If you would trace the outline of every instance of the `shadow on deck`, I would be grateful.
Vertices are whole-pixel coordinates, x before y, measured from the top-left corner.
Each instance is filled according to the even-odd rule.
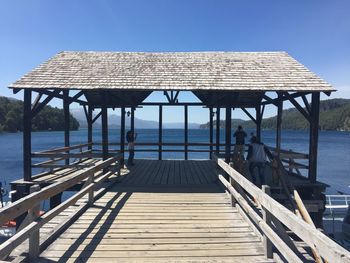
[[[269,262],[264,256],[261,238],[254,233],[250,226],[241,216],[237,209],[231,206],[230,199],[218,183],[214,163],[210,161],[174,161],[136,160],[136,165],[131,167],[129,173],[107,193],[99,199],[82,215],[51,245],[40,255],[41,262],[87,261],[92,262],[228,262]],[[69,209],[63,213],[70,213]]]

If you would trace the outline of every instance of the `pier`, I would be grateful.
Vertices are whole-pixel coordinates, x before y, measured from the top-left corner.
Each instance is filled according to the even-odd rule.
[[[133,53],[111,52],[62,52],[57,55],[10,86],[16,92],[24,91],[23,140],[23,179],[12,182],[12,204],[0,209],[0,224],[16,219],[17,233],[0,245],[0,260],[11,262],[77,262],[251,262],[350,262],[350,252],[322,233],[320,218],[324,209],[324,190],[328,186],[317,180],[317,154],[319,103],[321,91],[329,95],[334,89],[284,52],[261,52]],[[261,139],[261,124],[265,108],[270,106],[277,110],[276,145],[268,146],[272,158],[267,160],[266,183],[260,187],[252,183],[247,168],[247,162],[238,161],[232,153],[232,110],[241,109],[256,125],[256,136]],[[54,98],[62,99],[65,116],[63,147],[32,152],[31,119]],[[159,115],[158,142],[136,142],[136,152],[156,152],[158,156],[153,159],[136,159],[134,166],[126,164],[125,159],[129,150],[125,144],[126,116],[131,116],[130,129],[135,131],[135,109],[148,106],[157,106]],[[309,153],[302,153],[281,149],[281,137],[283,103],[289,101],[310,123]],[[162,128],[164,106],[184,107],[184,143],[164,142]],[[208,109],[209,134],[208,143],[193,143],[188,141],[188,107],[204,107]],[[88,126],[86,144],[70,145],[69,108],[73,102],[83,106]],[[108,125],[108,111],[120,109],[121,116],[118,143],[110,143]],[[151,93],[162,90],[167,102],[150,102],[145,100]],[[102,141],[93,140],[93,124],[101,117]],[[179,102],[179,92],[192,92],[200,102]],[[165,160],[163,152],[183,152],[182,160]],[[220,115],[225,112],[225,141],[220,143]],[[208,154],[205,160],[189,159],[189,152],[203,152]],[[50,200],[50,209],[40,212],[41,203]],[[41,173],[33,174],[38,169],[44,169]]]

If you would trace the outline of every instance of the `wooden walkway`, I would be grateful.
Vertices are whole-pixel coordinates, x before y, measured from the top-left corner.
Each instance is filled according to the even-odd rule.
[[[261,239],[253,231],[237,210],[231,207],[230,200],[218,183],[215,175],[214,164],[209,161],[164,161],[136,160],[136,165],[132,167],[130,172],[124,179],[98,200],[50,246],[40,256],[40,262],[77,262],[178,262],[271,262],[264,257]],[[71,207],[63,213],[69,214]]]

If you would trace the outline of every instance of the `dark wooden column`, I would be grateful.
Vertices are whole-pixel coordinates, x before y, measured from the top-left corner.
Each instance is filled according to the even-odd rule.
[[[105,95],[104,95],[102,108],[101,109],[102,132],[102,146],[103,160],[106,160],[108,157],[108,118],[107,108],[105,104]]]
[[[262,119],[261,108],[262,107],[258,106],[256,108],[256,135],[258,140],[260,141],[261,139],[261,123]]]
[[[159,123],[158,140],[158,159],[161,160],[162,160],[162,107],[160,104],[159,109]]]
[[[186,104],[184,107],[184,140],[185,146],[184,150],[185,160],[189,159],[188,158],[188,107]]]
[[[209,159],[212,159],[212,154],[213,148],[212,143],[213,145],[213,109],[211,106],[209,109],[209,138],[210,147],[209,148],[210,152],[209,153]]]
[[[69,90],[63,90],[63,102],[64,120],[64,145],[65,147],[69,147],[70,145],[70,120],[69,103],[70,105],[69,98]],[[68,165],[69,165],[70,161],[70,159],[65,159],[65,164]],[[68,153],[69,153],[69,151],[65,152]]]
[[[231,148],[231,107],[226,107],[226,113],[225,130],[225,162],[229,163],[230,162]]]
[[[130,129],[133,133],[135,128],[134,122],[135,116],[134,117],[135,113],[135,109],[133,106],[131,109],[131,116],[130,125]]]
[[[317,157],[318,141],[319,119],[320,94],[319,92],[315,92],[313,93],[312,94],[311,102],[310,123],[310,131],[309,152],[309,169],[308,178],[309,178],[311,182],[316,182],[317,176]]]
[[[24,89],[24,97],[23,118],[23,168],[24,168],[23,172],[23,177],[24,181],[30,181],[31,179],[31,126],[31,122],[32,116],[31,111],[31,107],[32,91],[29,89]]]
[[[276,134],[276,149],[279,157],[279,155],[281,147],[281,140],[282,122],[283,102],[282,98],[282,94],[278,94],[278,100],[279,98],[277,105],[277,117]]]
[[[88,143],[92,143],[92,129],[93,125],[92,121],[93,117],[93,111],[91,106],[89,106],[88,109],[87,123],[88,133]],[[91,150],[92,148],[92,146],[88,146],[88,149]]]
[[[220,150],[220,109],[218,106],[216,109],[216,153],[218,154]]]
[[[124,157],[125,147],[125,107],[122,107],[121,110],[121,119],[120,128],[121,126],[120,135],[120,151],[123,155]]]

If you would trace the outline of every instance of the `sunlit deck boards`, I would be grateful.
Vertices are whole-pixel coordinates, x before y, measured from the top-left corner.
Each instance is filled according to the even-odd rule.
[[[214,173],[214,167],[209,162],[183,161],[149,161],[137,160],[136,165],[132,168],[132,172],[121,183],[116,185],[90,208],[49,247],[41,255],[41,261],[46,262],[53,261],[130,262],[199,262],[269,262],[264,258],[262,244],[260,239],[242,218],[235,208],[231,207],[230,200],[212,177],[204,177],[205,172]],[[182,167],[183,163],[187,165],[186,170],[192,172],[185,173]],[[161,184],[166,179],[167,184]],[[194,178],[195,172],[198,177]]]

